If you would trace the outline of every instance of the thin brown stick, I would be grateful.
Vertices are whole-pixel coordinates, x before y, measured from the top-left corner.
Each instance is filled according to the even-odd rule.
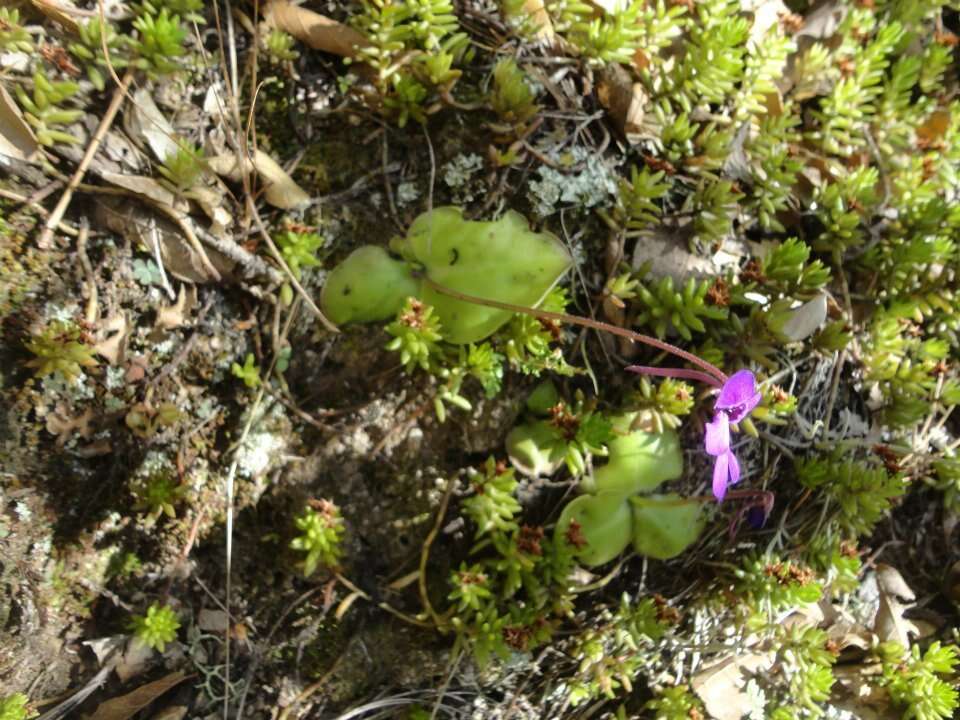
[[[288,280],[302,298],[306,304],[317,317],[328,331],[339,334],[339,328],[326,318],[314,301],[293,274],[277,247],[268,233],[251,195],[246,195],[248,210],[256,225],[260,235],[266,244],[272,256],[287,276]]]
[[[85,278],[87,302],[85,312],[85,322],[92,324],[96,322],[98,315],[98,290],[93,269],[86,251],[86,246],[89,235],[89,224],[84,220],[81,225],[79,235],[77,239],[77,252]]]
[[[444,629],[447,624],[436,612],[429,598],[426,580],[426,574],[429,557],[430,549],[441,528],[455,484],[454,480],[450,479],[437,513],[436,521],[424,541],[421,551],[419,570],[418,585],[422,604],[438,629]]]
[[[119,87],[115,90],[110,103],[90,143],[77,168],[60,198],[58,203],[48,218],[38,240],[38,246],[43,247],[48,246],[55,230],[59,225],[72,199],[73,194],[82,181],[95,155],[112,124],[134,77],[133,69],[127,71]]]
[[[432,624],[418,619],[403,612],[382,601],[378,602],[373,600],[370,595],[359,588],[341,573],[337,572],[335,576],[339,582],[362,598],[377,605],[381,609],[410,624],[420,627],[430,629],[435,629]]]
[[[50,212],[37,201],[31,200],[31,198],[11,191],[0,188],[0,197],[21,203],[45,217],[49,217]],[[65,221],[61,221],[56,228],[65,234],[73,237],[77,237],[79,233],[77,229],[69,225]]]

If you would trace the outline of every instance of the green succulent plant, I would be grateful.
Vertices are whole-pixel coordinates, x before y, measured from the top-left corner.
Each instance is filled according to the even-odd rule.
[[[447,342],[458,344],[474,343],[484,339],[511,320],[513,313],[455,299],[418,280],[416,274],[421,273],[437,284],[455,291],[528,307],[536,306],[570,266],[571,259],[563,244],[552,234],[532,232],[523,216],[511,211],[495,222],[467,221],[458,207],[440,207],[417,217],[404,238],[396,238],[390,246],[405,262],[395,261],[383,250],[367,246],[358,249],[332,271],[321,297],[323,311],[334,322],[365,322],[389,317],[397,312],[407,297],[412,296],[433,307]]]
[[[441,324],[435,316],[433,308],[413,298],[408,298],[406,304],[400,311],[396,320],[388,325],[386,330],[394,338],[386,345],[387,349],[400,353],[401,362],[408,371],[417,365],[424,370],[431,370],[431,360],[439,352],[437,344],[443,339],[441,332]]]
[[[182,67],[178,59],[187,54],[184,44],[187,34],[179,16],[171,13],[167,7],[163,7],[157,13],[147,10],[133,21],[133,27],[138,31],[138,36],[131,45],[136,58],[133,62],[134,66],[145,71],[151,76],[158,77],[176,72]]]
[[[236,377],[242,380],[248,388],[253,388],[257,387],[261,384],[260,369],[255,363],[255,358],[252,353],[248,353],[242,366],[238,363],[234,362],[231,366],[231,373]]]
[[[490,96],[490,104],[499,117],[500,121],[512,125],[523,125],[533,118],[540,109],[535,102],[535,95],[528,84],[525,76],[513,58],[505,58],[496,65],[493,72],[493,86]]]
[[[132,491],[135,498],[134,508],[139,511],[146,512],[148,522],[155,522],[162,514],[172,519],[176,517],[175,506],[186,496],[187,488],[183,486],[173,472],[169,470],[160,470],[136,482],[133,486]]]
[[[29,32],[21,24],[20,12],[17,8],[0,8],[0,49],[11,52],[20,52],[31,53],[34,48]]]
[[[112,66],[116,69],[127,67],[129,61],[125,55],[129,40],[126,36],[117,34],[116,29],[108,22],[102,24],[99,17],[94,17],[82,24],[78,25],[78,41],[69,45],[70,52],[85,63],[88,78],[97,90],[102,92],[106,86],[103,69]],[[109,57],[104,55],[104,46],[106,46]]]
[[[38,143],[49,148],[56,144],[74,144],[79,142],[78,138],[58,128],[72,124],[83,117],[83,111],[64,109],[59,105],[74,96],[80,87],[73,81],[50,81],[42,71],[38,70],[33,75],[33,92],[30,96],[22,86],[17,85],[15,91],[19,102],[24,112],[24,119],[33,127]]]
[[[130,625],[138,641],[149,647],[162,653],[165,649],[167,644],[173,642],[176,638],[180,623],[176,613],[170,606],[153,603],[148,609],[145,616],[134,616],[131,620]]]
[[[900,646],[894,643],[887,643],[879,648],[883,664],[884,679],[893,702],[904,709],[904,717],[915,718],[919,720],[943,720],[954,717],[960,703],[956,686],[949,678],[955,679],[955,669],[958,663],[958,648],[954,645],[944,645],[938,641],[932,643],[923,653],[915,644],[908,653]]]
[[[84,339],[82,329],[75,324],[65,321],[55,320],[48,324],[40,334],[25,342],[26,348],[36,356],[26,364],[36,369],[36,375],[43,377],[57,372],[67,380],[73,382],[83,373],[83,368],[94,367],[98,364],[94,357],[95,351]]]
[[[162,164],[157,168],[159,172],[168,182],[176,193],[182,194],[193,188],[204,174],[203,150],[184,140],[179,140],[177,144],[177,149],[165,157]]]
[[[0,720],[27,720],[37,715],[28,708],[29,699],[24,693],[15,693],[0,699]]]
[[[321,566],[335,568],[338,564],[342,550],[341,546],[344,524],[338,507],[330,501],[322,500],[313,503],[311,507],[306,508],[303,514],[295,519],[295,526],[302,533],[291,541],[290,548],[307,554],[302,563],[302,571],[305,577],[309,577]]]

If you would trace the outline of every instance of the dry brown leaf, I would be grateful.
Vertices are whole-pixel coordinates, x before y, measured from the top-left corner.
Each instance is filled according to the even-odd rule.
[[[531,24],[535,29],[535,37],[546,40],[552,40],[555,35],[553,24],[549,14],[545,6],[544,0],[524,0],[524,4],[523,8]]]
[[[31,162],[35,160],[39,145],[30,127],[23,118],[19,108],[4,86],[0,83],[0,154],[21,161]]]
[[[49,433],[56,436],[56,444],[61,447],[75,432],[85,439],[89,438],[93,432],[91,421],[93,417],[93,409],[87,408],[80,416],[70,417],[69,410],[65,405],[59,404],[55,411],[47,414],[46,419],[46,428]]]
[[[121,313],[106,320],[100,327],[107,337],[94,347],[95,352],[107,360],[112,365],[116,365],[123,361],[126,341],[129,333],[128,323],[125,316]]]
[[[744,672],[751,673],[766,670],[774,662],[776,654],[771,652],[762,654],[752,653],[737,657],[731,657],[707,668],[696,675],[692,681],[692,689],[702,700],[709,717],[719,720],[739,720],[751,710],[752,704],[748,695],[744,691],[747,681]]]
[[[159,204],[173,207],[175,200],[173,193],[152,178],[145,176],[131,175],[109,172],[101,172],[103,179],[112,184],[148,198]]]
[[[641,83],[635,83],[629,73],[619,64],[613,63],[605,66],[597,86],[597,93],[599,101],[608,112],[616,127],[629,143],[634,144],[640,141],[645,107],[649,96]]]
[[[70,33],[77,34],[79,30],[79,26],[77,18],[80,14],[77,8],[71,3],[66,0],[30,0],[32,5],[40,12],[50,19],[64,27]]]
[[[274,0],[262,10],[267,23],[288,33],[312,48],[343,57],[357,57],[357,48],[362,48],[368,44],[366,39],[362,34],[350,27],[310,10],[293,5],[286,0]]]
[[[163,709],[151,718],[151,720],[183,720],[186,716],[188,711],[187,707],[179,705],[175,705]]]
[[[916,597],[899,572],[891,566],[878,563],[876,576],[879,593],[879,606],[874,621],[873,631],[882,642],[896,641],[906,648],[910,648],[910,636],[920,634],[917,626],[902,616],[912,605]]]
[[[176,134],[172,126],[156,105],[152,97],[152,91],[142,87],[133,93],[133,101],[124,115],[124,126],[129,136],[138,142],[145,142],[157,160],[163,162],[168,156],[177,154],[178,146],[175,138]]]
[[[310,196],[296,184],[277,162],[264,152],[257,150],[254,154],[252,162],[248,162],[243,170],[248,172],[252,167],[265,184],[264,199],[270,204],[281,209],[298,209],[309,203]],[[235,181],[241,180],[236,155],[228,153],[210,158],[208,162],[209,167],[217,174]]]
[[[186,324],[186,317],[195,305],[197,300],[196,286],[191,285],[191,292],[189,297],[185,285],[181,285],[176,302],[169,306],[163,306],[158,311],[154,327],[161,329],[174,329]]]
[[[830,0],[814,8],[811,12],[804,16],[804,21],[802,27],[794,36],[798,41],[802,38],[828,41],[834,36],[850,9],[848,5],[840,0]]]
[[[122,656],[116,661],[115,672],[123,684],[144,673],[153,661],[154,650],[142,642],[135,635],[127,638]]]
[[[195,249],[184,236],[181,228],[171,220],[147,209],[140,202],[132,202],[127,198],[116,198],[107,196],[100,199],[96,206],[97,219],[112,230],[153,255],[158,243],[164,268],[167,274],[185,281],[197,283],[206,283],[215,281]],[[217,250],[207,247],[206,253],[223,279],[230,276],[236,264]],[[189,223],[191,218],[184,218],[183,223]]]
[[[790,316],[784,325],[781,331],[790,342],[798,342],[804,340],[818,330],[827,319],[827,297],[826,293],[821,293],[809,301],[791,311]]]
[[[156,681],[147,684],[123,696],[106,701],[98,706],[90,720],[127,720],[171,689],[189,677],[182,672],[178,671],[170,674]]]
[[[916,129],[917,138],[929,144],[933,144],[941,140],[949,127],[951,115],[949,110],[939,110],[932,113],[928,119]]]
[[[791,13],[789,9],[781,0],[741,0],[741,10],[753,14],[753,19],[748,38],[748,43],[754,45],[761,43],[770,29],[778,25],[780,16]]]

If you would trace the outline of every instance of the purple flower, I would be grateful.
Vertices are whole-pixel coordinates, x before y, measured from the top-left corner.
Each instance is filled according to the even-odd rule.
[[[715,412],[713,420],[706,425],[705,442],[706,452],[716,458],[714,468],[712,490],[718,501],[722,501],[726,493],[727,487],[738,482],[741,474],[739,462],[730,447],[730,424],[742,421],[760,402],[761,394],[756,391],[755,377],[751,371],[744,369],[734,374],[723,384],[714,406]]]

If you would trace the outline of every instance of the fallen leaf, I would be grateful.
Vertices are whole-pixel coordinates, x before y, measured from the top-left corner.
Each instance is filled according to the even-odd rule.
[[[39,11],[51,20],[60,24],[64,29],[73,34],[77,34],[79,30],[79,24],[75,18],[80,14],[79,10],[71,3],[66,0],[30,0],[32,5]]]
[[[553,24],[546,8],[544,0],[524,0],[523,9],[532,26],[535,28],[535,37],[546,40],[552,40],[555,35]]]
[[[182,672],[177,671],[158,680],[147,684],[123,696],[106,701],[98,706],[90,720],[127,720],[171,689],[189,677]]]
[[[357,57],[357,49],[368,45],[366,38],[360,33],[352,28],[313,11],[293,5],[286,0],[275,0],[264,8],[263,13],[268,24],[288,33],[312,48],[343,57]]]
[[[339,603],[334,615],[336,620],[341,620],[355,601],[362,596],[356,592],[352,592]]]
[[[264,198],[270,204],[281,209],[296,209],[304,206],[310,202],[310,196],[296,184],[277,162],[264,152],[256,150],[251,161],[247,161],[243,170],[249,172],[253,168],[265,184]],[[238,168],[237,158],[235,154],[226,153],[209,159],[207,164],[217,174],[237,182],[241,179],[241,173]]]
[[[116,664],[115,671],[121,682],[126,683],[145,672],[152,662],[155,653],[153,649],[140,641],[134,635],[126,638],[126,645],[122,656]]]
[[[905,612],[912,606],[915,596],[899,572],[891,566],[878,563],[876,574],[877,585],[879,590],[879,606],[874,620],[873,631],[882,642],[893,641],[899,642],[904,648],[910,648],[910,634],[919,635],[920,631],[915,624],[903,617]]]
[[[825,321],[827,316],[827,295],[822,293],[811,300],[791,311],[791,315],[784,325],[781,332],[792,342],[797,342],[803,340],[811,335],[819,329]]]
[[[183,720],[188,711],[187,707],[179,705],[173,705],[162,710],[152,717],[151,720]]]
[[[635,83],[629,73],[620,64],[612,63],[605,66],[597,86],[597,95],[600,102],[607,110],[617,128],[630,144],[639,143],[648,95],[642,83]]]
[[[755,46],[762,42],[769,30],[778,25],[780,16],[791,13],[789,9],[781,0],[741,0],[741,10],[754,15],[748,38],[748,44]]]
[[[105,339],[96,344],[94,348],[95,352],[107,360],[112,365],[118,365],[123,359],[126,341],[129,333],[128,325],[125,315],[121,313],[106,320],[101,326],[102,332],[106,335]]]
[[[91,408],[87,408],[80,416],[70,417],[68,408],[61,403],[54,411],[47,414],[45,427],[49,433],[56,436],[56,442],[58,446],[63,446],[68,439],[75,433],[86,439],[92,435],[91,421],[93,417],[93,412]]]
[[[878,676],[882,674],[882,666],[878,663],[867,665],[858,664],[850,665],[836,665],[832,670],[837,682],[833,690],[835,697],[831,697],[831,705],[847,711],[860,720],[893,720],[902,716],[893,706],[888,693],[878,682]]]
[[[815,40],[829,40],[834,36],[850,9],[847,4],[838,0],[830,0],[818,6],[805,16],[801,29],[794,35],[798,42],[800,38],[809,38]]]
[[[165,273],[181,280],[197,283],[207,283],[216,281],[205,266],[196,250],[184,236],[181,228],[169,218],[150,211],[138,202],[132,202],[127,198],[117,198],[104,196],[95,207],[97,219],[113,231],[123,236],[130,242],[140,246],[153,257],[158,243]],[[204,249],[222,278],[231,276],[236,263],[215,249],[208,247]],[[182,222],[190,224],[191,218],[185,217]]]
[[[728,658],[703,670],[694,677],[691,684],[693,690],[703,702],[708,715],[715,720],[739,720],[751,711],[752,705],[749,695],[744,691],[747,681],[744,673],[754,673],[765,670],[772,665],[776,657],[775,652],[761,654],[753,653]]]
[[[0,154],[17,160],[29,162],[34,161],[39,145],[30,127],[23,118],[19,108],[14,100],[7,91],[4,85],[0,84]]]
[[[186,324],[186,317],[195,305],[197,300],[196,293],[196,286],[191,286],[191,293],[189,298],[186,289],[186,285],[181,285],[176,302],[168,306],[162,306],[158,311],[154,327],[161,329],[174,329]]]
[[[157,160],[163,162],[168,156],[176,154],[178,147],[175,130],[156,105],[152,97],[152,91],[142,87],[133,93],[132,102],[124,116],[124,126],[131,138],[145,142]]]
[[[224,194],[219,188],[196,186],[190,190],[190,197],[197,203],[212,222],[210,232],[224,237],[226,228],[233,224],[233,216],[223,205]]]
[[[148,198],[159,204],[173,207],[175,200],[173,193],[163,186],[156,180],[147,176],[131,175],[109,172],[101,172],[103,179],[112,184]]]
[[[114,636],[108,636],[87,641],[83,641],[81,644],[88,647],[93,652],[96,657],[98,664],[102,666],[108,660],[114,659],[115,655],[120,653],[127,641],[127,636],[123,635],[116,635]]]

